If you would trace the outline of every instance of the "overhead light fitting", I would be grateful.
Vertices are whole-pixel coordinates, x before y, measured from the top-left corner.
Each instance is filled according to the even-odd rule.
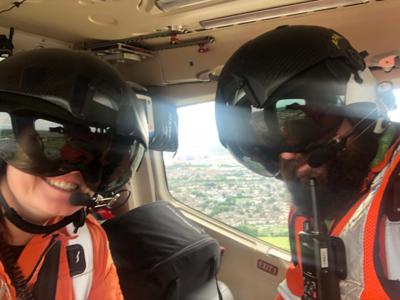
[[[141,61],[154,55],[151,52],[145,49],[129,45],[122,43],[112,43],[112,44],[96,46],[89,49],[99,57],[107,61],[116,61],[120,62],[131,61]]]
[[[215,2],[215,0],[155,0],[155,5],[161,10],[165,12],[169,12],[180,9],[192,6],[202,5],[208,2]]]
[[[226,26],[256,21],[263,20],[292,15],[328,9],[337,8],[335,7],[354,5],[369,2],[369,0],[315,0],[313,1],[303,2],[301,3],[276,7],[227,16],[206,20],[200,21],[201,26],[206,29]]]

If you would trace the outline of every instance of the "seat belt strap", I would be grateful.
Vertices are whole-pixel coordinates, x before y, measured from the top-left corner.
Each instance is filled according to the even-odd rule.
[[[34,299],[47,300],[54,300],[56,296],[57,284],[58,279],[59,263],[61,246],[61,242],[57,239],[49,250],[45,257],[32,292]]]
[[[73,285],[74,290],[75,300],[87,300],[91,289],[93,277],[93,242],[87,225],[86,223],[81,227],[79,229],[77,237],[68,241],[67,253]],[[75,228],[73,224],[70,224],[66,227],[69,234],[72,236],[77,235],[73,233]]]

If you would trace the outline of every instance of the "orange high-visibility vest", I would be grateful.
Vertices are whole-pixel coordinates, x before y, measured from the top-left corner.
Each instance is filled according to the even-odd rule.
[[[383,197],[390,179],[394,176],[400,176],[400,149],[397,142],[387,153],[383,162],[371,171],[376,174],[367,193],[353,205],[351,209],[338,221],[331,232],[331,236],[340,237],[344,243],[346,251],[347,275],[346,279],[340,281],[340,292],[342,300],[391,300],[400,299],[400,281],[388,280],[385,276],[386,261],[392,261],[390,255],[399,254],[400,249],[391,252],[385,251],[388,247],[386,242],[393,240],[399,243],[400,237],[398,233],[400,229],[400,223],[390,223],[383,213]],[[291,234],[292,262],[287,271],[286,278],[278,287],[278,294],[275,300],[300,300],[303,294],[303,280],[301,266],[301,258],[299,238],[299,232],[303,230],[303,225],[306,220],[303,216],[296,215],[292,210],[289,221],[289,230]],[[396,231],[389,231],[391,224],[396,226]],[[391,266],[395,268],[400,268],[400,266]],[[392,289],[395,284],[395,290]]]
[[[58,276],[55,300],[122,300],[123,298],[119,283],[118,276],[110,252],[108,245],[108,240],[104,231],[92,216],[88,216],[84,227],[80,228],[77,234],[69,233],[66,228],[61,229],[50,235],[35,235],[27,244],[21,254],[17,262],[25,278],[30,278],[28,285],[32,288],[35,283],[44,260],[44,253],[51,240],[55,238],[61,242],[61,248],[59,262]],[[86,230],[91,239],[91,253],[85,253],[86,259],[86,268],[83,274],[71,275],[67,254],[67,247],[76,239],[78,239],[82,229]],[[3,266],[0,261],[0,300],[12,300],[16,299],[16,293],[11,281]],[[82,248],[88,252],[87,246]],[[82,259],[78,257],[75,259]]]

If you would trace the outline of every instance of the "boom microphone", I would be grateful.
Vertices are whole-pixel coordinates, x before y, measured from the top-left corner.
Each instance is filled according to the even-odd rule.
[[[307,164],[312,168],[316,168],[324,164],[335,157],[341,150],[343,150],[346,144],[346,138],[342,137],[336,137],[331,140],[327,142],[322,144],[310,153],[310,155],[307,160]]]
[[[69,199],[69,203],[74,206],[89,206],[87,207],[95,206],[96,204],[96,200],[92,197],[88,195],[81,192],[75,192],[73,193],[72,193]]]

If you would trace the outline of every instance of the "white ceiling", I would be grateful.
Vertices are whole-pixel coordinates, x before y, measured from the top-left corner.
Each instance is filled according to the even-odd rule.
[[[146,33],[150,33],[157,29],[161,29],[170,26],[181,25],[190,30],[196,30],[201,28],[199,21],[245,12],[303,2],[308,2],[304,0],[214,0],[206,2],[207,6],[195,6],[169,13],[164,13],[155,7],[153,0],[31,0],[27,0],[19,7],[0,15],[0,26],[13,26],[19,29],[63,40],[75,41],[83,39],[120,39]],[[0,10],[8,8],[15,0],[0,0]],[[345,3],[350,0],[339,0]]]
[[[247,11],[304,1],[304,0],[214,0],[216,4],[208,7],[195,7],[171,13],[163,13],[156,9],[151,0],[79,0],[28,0],[19,7],[0,15],[0,25],[6,28],[12,26],[17,29],[62,41],[76,42],[88,39],[102,39],[106,40],[127,38],[140,34],[147,34],[164,27],[174,25],[180,25],[192,32],[178,37],[183,40],[202,36],[211,36],[215,38],[215,42],[209,46],[210,52],[199,53],[196,46],[154,52],[154,57],[140,62],[128,62],[117,66],[123,73],[127,79],[148,86],[159,86],[196,81],[198,73],[223,65],[230,55],[245,42],[264,32],[285,24],[305,24],[325,26],[336,30],[348,38],[357,50],[367,50],[370,54],[369,58],[370,63],[375,56],[393,52],[400,52],[400,0],[370,0],[364,4],[308,13],[216,29],[201,31],[200,21]],[[0,10],[9,7],[14,0],[0,0]],[[146,41],[151,44],[158,43],[169,43],[169,37]],[[345,2],[350,0],[340,0]]]

